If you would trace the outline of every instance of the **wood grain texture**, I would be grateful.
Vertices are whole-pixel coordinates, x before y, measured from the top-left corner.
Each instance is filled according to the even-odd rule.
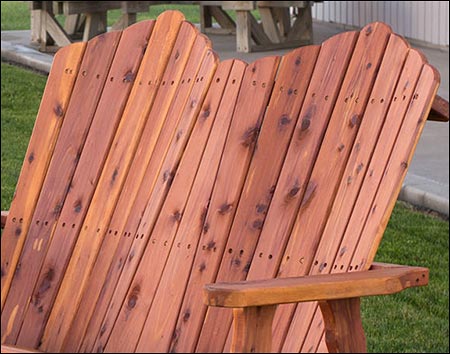
[[[235,308],[274,305],[295,302],[305,302],[319,300],[333,300],[356,297],[392,294],[410,287],[427,285],[429,276],[427,268],[402,266],[403,267],[389,267],[357,272],[312,275],[300,277],[279,278],[264,280],[245,281],[230,283],[221,283],[209,284],[205,286],[204,300],[208,305],[213,306]]]
[[[315,251],[320,240],[322,232],[329,214],[352,147],[364,113],[387,43],[391,31],[386,25],[377,23],[369,25],[361,31],[350,61],[332,114],[318,154],[301,203],[299,211],[292,229],[292,235],[288,243],[277,276],[307,275],[309,271]],[[284,307],[277,312],[275,321],[276,327],[279,332],[276,337],[283,341],[286,334],[294,308]],[[289,336],[282,350],[296,350],[300,337]],[[277,321],[284,316],[283,325]]]
[[[356,249],[358,243],[369,242],[360,240],[366,220],[370,214],[376,211],[373,207],[373,201],[385,173],[394,146],[398,140],[399,131],[401,131],[412,99],[415,92],[415,88],[420,77],[424,63],[424,58],[420,53],[414,50],[410,50],[401,76],[394,94],[394,98],[388,113],[385,124],[380,134],[379,141],[383,141],[385,144],[378,144],[375,149],[366,175],[359,194],[366,196],[365,199],[358,199],[351,216],[344,236],[339,247],[339,251],[334,262],[333,271],[348,271],[353,257],[353,253],[342,252],[343,249]],[[354,263],[351,270],[365,269],[361,264]],[[413,137],[409,137],[404,140],[405,144]],[[366,235],[375,239],[373,233],[372,236]],[[368,263],[366,269],[371,265]],[[384,208],[381,204],[379,208]],[[407,166],[403,165],[404,170]],[[403,149],[408,148],[404,146]]]
[[[233,61],[227,61],[218,67],[199,114],[194,128],[173,181],[160,217],[164,215],[166,209],[173,218],[173,210],[179,211],[181,217],[175,230],[170,228],[160,229],[156,226],[151,236],[152,240],[151,246],[159,256],[167,255],[167,260],[142,332],[137,351],[166,352],[173,337],[173,333],[186,286],[191,271],[193,258],[195,254],[203,226],[203,219],[207,210],[212,187],[220,158],[215,144],[218,138],[218,134],[224,134],[223,125],[223,119],[214,125],[215,119],[221,104],[230,104],[222,101],[222,96],[233,66]],[[168,247],[173,236],[172,246],[168,254],[164,248]],[[212,144],[206,145],[211,132]],[[176,204],[172,204],[172,200],[176,200]],[[172,236],[170,231],[176,233]],[[217,127],[221,127],[220,132]]]
[[[350,265],[353,270],[358,264],[360,268],[367,269],[373,260],[393,209],[399,193],[421,133],[423,129],[432,104],[433,98],[437,91],[440,81],[440,77],[435,68],[425,63],[411,100],[403,123],[390,157],[389,162],[384,172],[382,180],[374,200],[371,206],[371,212],[367,219],[359,242]],[[367,239],[374,240],[367,243]]]
[[[180,177],[179,181],[173,181],[169,192],[151,233],[142,229],[138,231],[139,237],[135,238],[134,242],[140,242],[147,245],[141,257],[136,258],[141,260],[131,283],[127,279],[121,278],[121,285],[130,284],[130,289],[111,333],[106,349],[108,351],[123,351],[134,350],[137,344],[137,350],[147,350],[140,348],[139,341],[141,330],[134,331],[143,327],[165,264],[167,260],[168,252],[172,246],[174,239],[174,235],[181,219],[190,189],[191,172],[195,174],[195,170],[187,173],[177,172]],[[201,58],[192,55],[192,62],[198,66],[197,70],[192,71],[194,83],[184,108],[174,110],[174,114],[181,114],[177,128],[172,130],[177,132],[174,141],[178,148],[170,150],[166,159],[176,166],[179,159],[192,129],[195,119],[200,111],[206,93],[217,65],[216,57],[204,46]],[[118,340],[119,333],[127,333],[127,343]],[[152,277],[148,277],[148,269],[152,269]],[[144,211],[143,221],[147,221],[146,215]],[[190,167],[195,166],[195,162],[193,161]],[[193,139],[201,139],[201,135]],[[156,207],[149,203],[148,207]],[[127,332],[132,328],[132,333]]]
[[[181,236],[185,230],[185,237],[198,237],[198,243],[202,242],[203,235],[209,232],[209,228],[205,218],[207,213],[210,209],[212,192],[217,176],[222,154],[229,130],[245,70],[248,64],[235,60],[231,69],[223,96],[216,114],[214,125],[211,131],[192,191],[193,198],[187,204],[185,215],[197,214],[196,218],[193,215],[191,220],[199,220],[193,226],[186,217],[182,219],[178,234]],[[203,318],[206,308],[201,300],[201,291],[202,277],[207,270],[198,257],[208,249],[203,245],[188,249],[195,251],[192,268],[189,275],[182,301],[173,335],[170,341],[170,351],[193,351],[202,325]]]
[[[202,257],[209,258],[205,263],[206,268],[211,268],[211,275],[215,277],[223,254],[232,222],[239,203],[239,199],[248,170],[269,98],[273,87],[275,74],[279,63],[279,57],[269,57],[259,60],[249,65],[246,70],[234,114],[233,120],[224,150],[223,155],[211,201],[210,210],[204,221],[210,226],[201,244],[205,246],[205,251]],[[208,309],[196,351],[203,351],[218,350],[221,341],[225,341],[229,328],[221,327],[217,334],[218,320],[222,316],[214,309]]]
[[[297,49],[283,57],[277,76],[276,83],[272,92],[260,131],[255,152],[252,159],[231,229],[229,233],[228,240],[218,273],[219,281],[236,281],[245,279],[255,251],[259,236],[264,225],[266,215],[269,208],[276,184],[295,128],[298,123],[299,115],[314,68],[319,51],[319,46]],[[219,323],[231,325],[231,313],[226,318],[222,318]],[[228,335],[231,343],[231,331]],[[271,259],[268,254],[264,259]]]
[[[52,240],[56,224],[60,216],[80,156],[105,83],[107,74],[120,38],[121,33],[112,33],[97,38],[88,43],[84,55],[73,91],[53,153],[28,232],[27,238],[19,260],[20,272],[16,272],[2,315],[2,322],[9,320],[11,311],[15,311],[15,320],[7,342],[16,343],[22,323],[28,308],[31,294],[36,284],[40,288],[31,300],[31,304],[41,314],[44,310],[43,305],[40,301],[40,294],[46,292],[48,283],[37,283],[39,273],[44,261],[48,247]],[[23,347],[34,348],[38,343],[37,334],[33,332],[24,332],[17,344]],[[28,318],[25,323],[26,329],[33,329],[35,324],[37,333],[43,328],[41,323],[37,323]],[[96,79],[98,73],[100,78]]]
[[[65,48],[58,52],[54,59],[51,72],[48,78],[32,134],[26,154],[26,158],[22,167],[16,189],[10,209],[10,217],[5,226],[1,240],[1,305],[3,309],[11,283],[31,221],[34,210],[63,120],[71,95],[86,44],[76,44]]]
[[[328,349],[330,353],[352,353],[354,352],[363,353],[367,352],[367,348],[365,336],[360,314],[360,298],[349,298],[351,299],[324,301],[319,302],[320,308],[323,315],[325,326],[325,336]]]
[[[216,62],[214,54],[208,54],[209,42],[195,30],[193,34],[193,47],[184,71],[180,73],[178,88],[174,95],[172,104],[167,107],[168,111],[167,117],[156,144],[154,153],[148,164],[140,191],[133,206],[133,211],[126,223],[124,237],[120,241],[113,259],[110,275],[115,282],[120,277],[119,285],[114,289],[115,284],[111,280],[106,293],[103,289],[101,297],[103,314],[95,313],[93,318],[97,325],[104,323],[95,330],[89,341],[96,340],[95,347],[99,348],[105,346],[111,332],[114,322],[109,318],[116,318],[121,305],[148,241],[148,232],[138,229],[141,219],[148,223],[153,222],[145,217],[146,208],[152,208],[154,219],[158,214],[170,183],[167,171],[175,171],[178,164],[195,116],[200,108],[203,97],[203,91],[194,88],[198,86],[204,89],[215,67],[210,61]],[[175,59],[186,41],[181,36],[176,44],[173,53]],[[157,99],[158,104],[164,104],[167,100],[167,95],[162,92]],[[143,136],[150,136],[154,131],[147,126]],[[174,69],[178,66],[175,60],[170,66]],[[159,114],[156,109],[152,114],[157,118]],[[145,141],[143,141],[142,152],[146,149]],[[156,194],[158,198],[148,199]],[[169,76],[166,82],[171,82]],[[104,320],[105,311],[108,311]],[[205,64],[201,66],[204,58]],[[127,192],[123,196],[127,198]],[[121,215],[119,209],[117,215]],[[126,258],[127,262],[121,260]],[[209,68],[206,62],[210,63]]]
[[[45,350],[60,350],[70,325],[70,321],[65,321],[66,316],[72,318],[79,304],[80,298],[96,257],[102,238],[98,233],[104,233],[122,187],[123,181],[127,174],[130,162],[140,138],[149,110],[153,103],[157,87],[146,85],[139,85],[139,82],[145,82],[162,76],[183,18],[180,13],[168,12],[158,18],[149,41],[148,47],[156,46],[161,49],[157,53],[153,51],[146,51],[142,64],[149,62],[153,65],[141,65],[142,69],[138,71],[136,79],[137,85],[133,85],[132,89],[103,168],[75,246],[66,272],[57,297],[52,309],[44,335],[41,348]],[[134,110],[137,105],[140,110]]]
[[[64,271],[70,258],[70,253],[80,231],[82,222],[87,210],[106,155],[119,122],[147,45],[155,21],[147,21],[131,27],[124,31],[109,72],[106,73],[107,79],[106,85],[90,130],[85,150],[81,155],[79,165],[71,184],[67,201],[63,208],[61,222],[55,233],[59,238],[55,240],[46,257],[46,263],[40,278],[40,283],[48,282],[54,290],[58,289]],[[50,308],[52,299],[56,295],[53,290],[53,296],[49,295],[48,291],[42,294],[37,289],[35,296],[40,298],[39,305],[46,309]],[[54,275],[52,281],[45,278],[51,268]],[[43,312],[38,312],[33,316],[44,316]]]
[[[1,229],[4,229],[5,226],[9,215],[9,211],[1,211]]]
[[[86,44],[73,45],[60,51],[55,58],[9,215],[2,220],[2,343],[51,351],[78,352],[167,352],[278,351],[297,352],[366,350],[359,310],[359,297],[392,293],[428,283],[428,269],[372,263],[427,117],[448,118],[448,103],[435,98],[440,76],[419,53],[382,23],[369,24],[360,32],[341,33],[318,46],[299,48],[282,57],[266,57],[248,65],[236,59],[219,63],[209,41],[177,11],[167,11],[155,21],[144,21],[121,32],[100,36]],[[274,16],[266,25],[274,42],[290,34],[285,12],[267,8],[263,17]],[[252,30],[261,27],[248,12],[239,18]],[[250,29],[241,44],[250,48]],[[257,43],[269,38],[258,34]]]
[[[262,307],[253,307],[233,309],[233,338],[231,346],[231,353],[251,353],[255,352],[262,353],[267,353],[271,352],[272,338],[272,322],[276,310],[276,306],[266,306]]]
[[[365,195],[359,193],[362,184],[370,161],[393,97],[409,49],[405,41],[396,35],[391,35],[372,90],[367,107],[362,117],[359,130],[352,148],[331,209],[319,242],[309,274],[318,274],[331,272],[334,260],[338,251],[339,246],[346,229],[349,219],[358,198],[366,199]],[[304,333],[309,332],[302,349],[307,350],[311,347],[316,347],[321,336],[321,330],[311,331],[306,324],[312,320],[317,323],[321,322],[321,313],[315,310],[315,304],[303,304],[298,306],[292,322],[290,332]],[[352,248],[342,249],[338,253],[352,252]],[[314,319],[310,316],[316,312]]]
[[[180,78],[186,62],[190,56],[195,56],[190,47],[198,47],[205,51],[205,41],[196,41],[197,31],[188,24],[183,24],[180,29],[179,38],[175,44],[153,106],[151,110],[139,144],[130,167],[130,172],[127,176],[109,225],[105,231],[106,236],[102,244],[92,272],[93,276],[89,280],[74,322],[68,338],[67,348],[81,345],[83,335],[86,333],[92,343],[99,329],[93,330],[94,323],[92,323],[90,331],[86,332],[87,327],[95,306],[100,306],[101,301],[106,307],[105,300],[109,300],[103,286],[114,286],[115,282],[108,274],[114,262],[114,254],[121,241],[131,241],[131,232],[124,228],[127,222],[128,216],[138,193],[148,194],[147,190],[141,185],[143,176],[150,167],[155,175],[159,171],[148,163],[155,154],[161,161],[166,154],[170,142],[175,135],[176,125],[181,116],[182,108],[186,103],[190,87],[182,85]],[[162,120],[163,121],[161,131],[154,127]],[[172,72],[175,66],[179,66],[178,71]],[[183,57],[177,57],[176,53],[182,53]],[[136,213],[142,214],[142,210],[137,210]],[[120,272],[120,268],[115,270]]]

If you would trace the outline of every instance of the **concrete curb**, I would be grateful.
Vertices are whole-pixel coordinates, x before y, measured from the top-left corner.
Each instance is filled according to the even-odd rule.
[[[1,41],[1,58],[5,60],[23,65],[27,67],[47,73],[49,74],[53,58],[47,54],[41,53],[35,50],[21,45],[9,43],[10,42]]]
[[[445,198],[436,195],[419,189],[408,185],[404,185],[399,195],[398,199],[409,203],[417,206],[433,210],[438,212],[444,215],[449,216],[449,200]]]

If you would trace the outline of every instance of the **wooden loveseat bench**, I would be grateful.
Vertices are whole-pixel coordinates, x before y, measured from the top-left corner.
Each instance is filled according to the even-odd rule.
[[[428,269],[372,263],[409,163],[437,91],[439,75],[423,56],[383,23],[371,23],[359,32],[342,33],[318,45],[299,48],[282,57],[270,56],[248,64],[238,60],[219,61],[208,40],[177,11],[167,11],[154,21],[142,21],[122,31],[111,32],[59,50],[54,60],[9,213],[2,213],[2,352],[22,348],[53,352],[218,351],[366,351],[366,344],[359,311],[360,296],[394,293],[409,287],[428,284]]]

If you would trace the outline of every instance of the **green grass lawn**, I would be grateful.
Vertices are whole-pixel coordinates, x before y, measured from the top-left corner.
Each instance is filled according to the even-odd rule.
[[[410,289],[396,295],[365,298],[363,302],[363,319],[370,352],[449,352],[449,304],[448,300],[449,284],[449,222],[441,219],[414,211],[407,204],[398,203],[395,209],[377,256],[376,261],[423,266],[430,268],[430,283],[428,287]],[[1,67],[1,210],[7,210],[10,204],[40,100],[47,77],[3,63]]]
[[[30,29],[30,11],[28,2],[22,1],[1,1],[1,30],[25,30]],[[182,12],[188,21],[195,23],[199,23],[199,7],[194,5],[156,5],[149,7],[149,12],[138,13],[137,20],[153,19],[166,10],[171,9],[176,9]],[[121,9],[108,11],[107,17],[108,21],[108,26],[110,26],[118,20],[121,14]],[[64,22],[64,15],[57,15],[57,20],[63,24]]]

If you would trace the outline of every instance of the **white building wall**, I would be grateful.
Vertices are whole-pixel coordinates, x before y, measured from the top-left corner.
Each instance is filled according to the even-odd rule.
[[[390,25],[395,32],[408,38],[422,41],[441,46],[449,46],[449,1],[324,1],[320,3],[315,3],[312,8],[313,18],[319,20],[357,27],[362,27],[371,22],[376,21],[381,21]]]

